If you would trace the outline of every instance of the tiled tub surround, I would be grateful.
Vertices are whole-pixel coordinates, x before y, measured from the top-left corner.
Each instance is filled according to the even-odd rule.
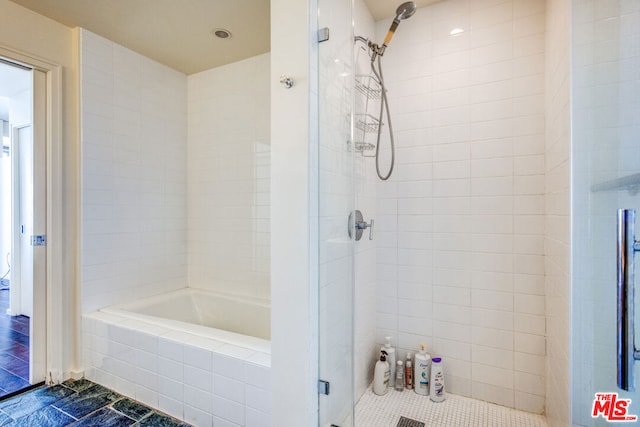
[[[83,342],[86,376],[123,394],[197,426],[270,426],[270,350],[263,351],[232,344],[141,320],[103,312],[93,312],[83,316]]]
[[[37,426],[60,427],[70,425],[78,427],[98,426],[121,427],[131,426],[142,427],[188,427],[188,425],[180,421],[159,413],[146,406],[131,400],[100,385],[84,379],[67,381],[62,384],[37,388],[0,402],[0,426],[13,427],[30,427]]]

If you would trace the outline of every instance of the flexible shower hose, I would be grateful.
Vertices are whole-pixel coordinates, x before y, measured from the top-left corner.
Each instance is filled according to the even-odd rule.
[[[375,158],[377,175],[383,181],[388,180],[392,173],[394,168],[395,158],[395,149],[394,138],[388,102],[386,94],[386,90],[381,65],[381,56],[377,55],[378,69],[376,71],[375,62],[375,55],[371,60],[371,68],[381,87],[381,98],[379,118],[376,148]],[[383,176],[380,170],[380,165],[379,156],[382,127],[382,122],[384,111],[386,111],[387,121],[389,130],[391,153],[391,162],[389,170],[387,174]]]

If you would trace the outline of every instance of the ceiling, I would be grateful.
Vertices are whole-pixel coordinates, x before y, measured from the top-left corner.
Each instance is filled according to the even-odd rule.
[[[270,0],[28,0],[11,0],[18,4],[70,27],[82,27],[184,73],[192,74],[270,51]],[[376,21],[395,15],[395,9],[403,0],[364,0]],[[230,39],[222,40],[213,36],[211,31],[216,28],[226,28],[233,34]],[[441,0],[415,0],[419,8]]]
[[[186,74],[191,74],[270,51],[270,0],[11,0],[18,4],[70,27],[80,26]],[[224,40],[214,37],[211,31],[216,28],[227,28],[232,34],[232,38]]]
[[[406,0],[364,0],[375,21],[395,16],[396,8]],[[444,0],[414,0],[414,2],[418,8],[427,6]]]

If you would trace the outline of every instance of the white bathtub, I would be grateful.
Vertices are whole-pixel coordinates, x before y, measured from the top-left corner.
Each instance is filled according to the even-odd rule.
[[[228,295],[190,288],[176,291],[106,308],[83,315],[83,352],[86,377],[196,426],[224,425],[229,426],[270,426],[270,335],[269,330],[270,308],[267,301]]]
[[[182,331],[223,342],[263,352],[270,352],[270,306],[268,301],[255,298],[242,297],[192,288],[187,288],[170,292],[124,304],[103,308],[101,312],[118,315],[132,319],[138,319],[175,330]]]

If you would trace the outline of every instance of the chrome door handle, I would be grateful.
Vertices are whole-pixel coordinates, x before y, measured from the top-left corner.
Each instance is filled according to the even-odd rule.
[[[634,262],[635,252],[640,251],[640,242],[635,240],[635,209],[619,209],[617,213],[617,384],[619,388],[628,391],[635,391],[634,377],[633,373],[635,360],[640,360],[640,352],[635,347],[634,308],[635,269]]]

